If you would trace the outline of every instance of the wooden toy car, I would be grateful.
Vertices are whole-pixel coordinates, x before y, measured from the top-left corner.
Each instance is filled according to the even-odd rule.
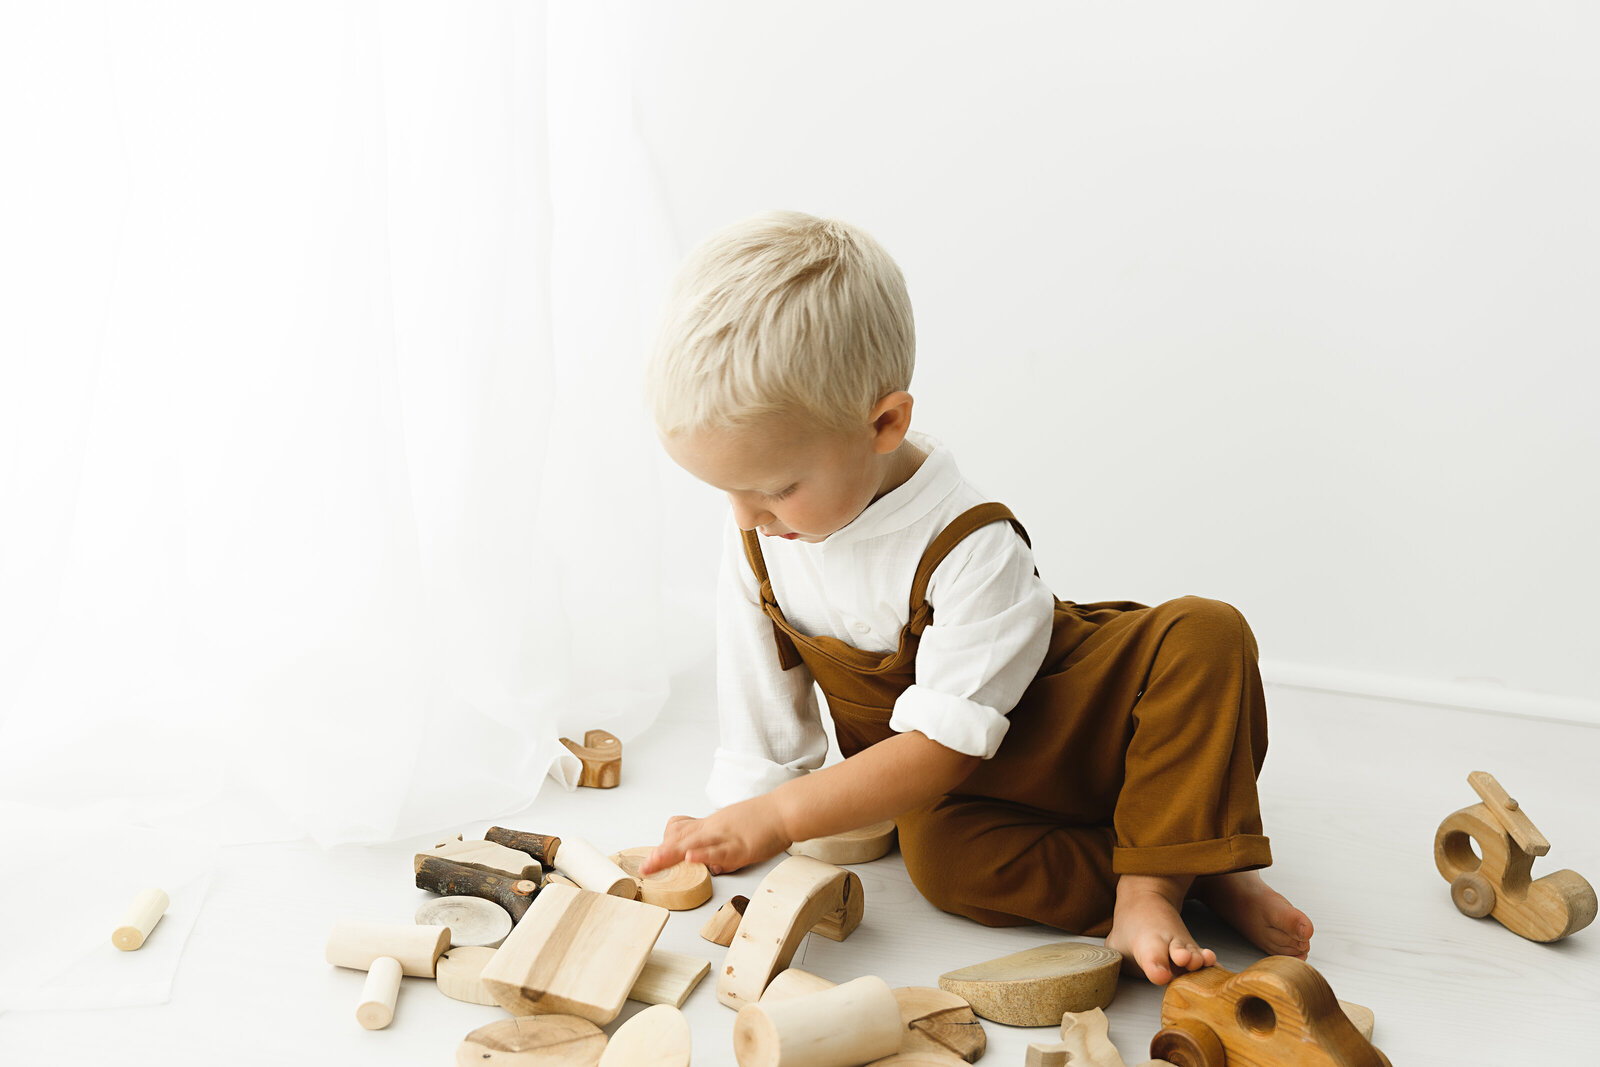
[[[1344,1012],[1327,981],[1306,962],[1287,956],[1271,956],[1236,974],[1216,965],[1179,976],[1168,985],[1161,1008],[1162,1029],[1152,1039],[1150,1055],[1181,1067],[1390,1067],[1390,1060],[1359,1033]]]

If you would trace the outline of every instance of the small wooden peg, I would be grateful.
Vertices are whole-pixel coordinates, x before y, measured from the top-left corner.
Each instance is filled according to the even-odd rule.
[[[141,947],[170,905],[169,897],[163,890],[152,888],[141,891],[129,906],[111,937],[114,946],[121,951],[134,951]]]
[[[361,1001],[358,1005],[356,1015],[358,1023],[365,1029],[374,1030],[386,1028],[392,1020],[402,974],[401,963],[392,957],[380,957],[371,963],[363,988]]]
[[[619,740],[609,732],[602,730],[588,730],[581,745],[565,737],[560,738],[561,743],[579,759],[582,767],[578,783],[579,787],[604,788],[614,788],[620,783],[622,748]]]

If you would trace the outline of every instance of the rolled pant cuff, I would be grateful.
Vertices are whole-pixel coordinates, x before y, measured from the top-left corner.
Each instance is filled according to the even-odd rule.
[[[1200,876],[1256,869],[1271,866],[1270,840],[1264,835],[1242,834],[1227,838],[1163,846],[1131,848],[1114,847],[1112,858],[1113,872],[1119,875],[1187,875]]]

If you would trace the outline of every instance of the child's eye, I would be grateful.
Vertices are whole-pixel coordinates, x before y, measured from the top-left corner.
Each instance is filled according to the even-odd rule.
[[[775,493],[766,494],[768,500],[781,500],[791,495],[796,489],[798,485],[791,485]]]

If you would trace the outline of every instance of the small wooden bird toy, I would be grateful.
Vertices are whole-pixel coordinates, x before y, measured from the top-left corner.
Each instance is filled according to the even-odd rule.
[[[1589,925],[1597,915],[1597,896],[1591,884],[1575,871],[1563,869],[1533,880],[1531,873],[1533,858],[1549,853],[1550,843],[1490,773],[1476,770],[1467,779],[1483,802],[1454,812],[1441,822],[1434,843],[1435,865],[1450,886],[1452,899],[1462,913],[1472,917],[1491,916],[1513,932],[1532,941],[1555,942]]]

